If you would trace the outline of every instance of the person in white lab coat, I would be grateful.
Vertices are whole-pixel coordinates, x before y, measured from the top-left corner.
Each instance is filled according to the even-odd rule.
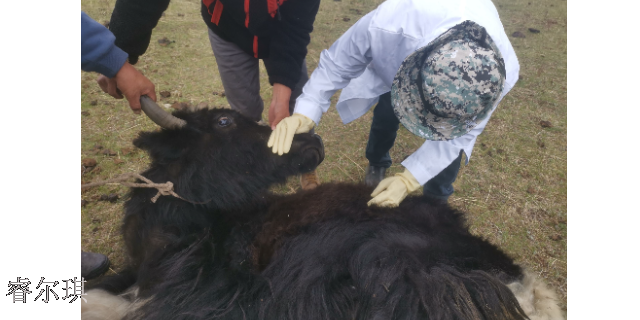
[[[331,96],[338,90],[344,88],[336,106],[343,122],[347,123],[361,116],[377,103],[367,147],[367,157],[370,163],[366,178],[368,184],[377,185],[369,205],[396,206],[410,193],[424,185],[424,196],[438,203],[446,202],[453,191],[452,184],[456,179],[463,152],[468,160],[477,137],[483,130],[499,102],[513,87],[518,79],[519,67],[518,60],[501,23],[496,9],[490,0],[388,0],[358,21],[327,50],[322,51],[318,66],[303,89],[303,94],[297,99],[294,114],[282,120],[272,134],[268,143],[275,153],[288,153],[294,133],[307,132],[319,122],[322,114],[328,110]],[[392,164],[388,152],[393,144],[399,123],[403,124],[409,131],[427,140],[419,149],[402,162],[406,171],[384,179],[384,171]]]

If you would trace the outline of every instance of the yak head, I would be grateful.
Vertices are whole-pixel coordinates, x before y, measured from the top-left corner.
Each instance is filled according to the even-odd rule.
[[[257,124],[237,112],[227,109],[205,109],[196,111],[178,111],[171,115],[161,110],[164,120],[151,119],[163,127],[160,131],[142,132],[134,141],[135,146],[147,151],[151,159],[151,167],[143,175],[155,182],[171,181],[177,194],[188,200],[225,210],[241,206],[261,195],[269,186],[286,181],[287,177],[314,170],[324,159],[323,145],[319,136],[311,134],[299,134],[295,136],[290,152],[282,156],[273,153],[266,145],[272,131],[269,127]]]

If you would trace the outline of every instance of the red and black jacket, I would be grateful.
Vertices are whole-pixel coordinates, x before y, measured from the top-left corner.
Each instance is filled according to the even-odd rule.
[[[303,59],[306,55],[314,20],[319,7],[320,0],[202,0],[201,13],[208,27],[221,38],[234,43],[250,55],[264,60],[271,84],[278,83],[294,88],[299,79]],[[110,29],[116,37],[116,45],[129,54],[131,63],[136,63],[138,56],[145,52],[149,44],[152,30],[169,4],[169,0],[117,0],[110,22]]]

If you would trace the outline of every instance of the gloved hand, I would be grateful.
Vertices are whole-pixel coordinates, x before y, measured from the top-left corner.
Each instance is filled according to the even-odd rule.
[[[403,173],[399,173],[392,177],[385,178],[380,182],[371,195],[373,198],[368,202],[368,206],[375,205],[383,207],[397,207],[408,194],[418,189],[421,185],[409,171],[406,168]]]
[[[281,155],[290,151],[294,134],[309,132],[315,125],[314,121],[307,117],[301,114],[293,114],[292,116],[282,119],[278,124],[268,140],[268,147],[272,147],[272,152]]]

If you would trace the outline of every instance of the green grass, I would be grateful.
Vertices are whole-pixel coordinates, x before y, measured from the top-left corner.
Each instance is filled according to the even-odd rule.
[[[559,294],[562,307],[566,309],[567,281],[567,1],[497,0],[496,4],[507,34],[520,31],[526,38],[510,37],[521,65],[521,79],[499,106],[477,143],[468,166],[463,166],[454,185],[456,192],[451,199],[452,205],[467,212],[472,231],[499,246],[523,265],[544,278]],[[200,17],[199,0],[174,0],[154,31],[149,49],[136,66],[156,84],[157,92],[166,90],[172,93],[171,98],[161,99],[160,103],[188,102],[194,105],[204,101],[211,106],[228,107],[226,99],[211,93],[223,91],[208,39],[206,26]],[[148,163],[147,155],[137,150],[128,153],[132,141],[138,132],[157,129],[147,117],[134,115],[124,100],[115,100],[101,91],[95,82],[96,74],[82,73],[82,110],[90,113],[82,116],[82,158],[97,159],[99,171],[82,174],[82,182],[108,179],[126,172],[142,172]],[[321,181],[359,181],[363,179],[367,161],[364,154],[372,112],[347,125],[343,125],[333,107],[323,118],[316,131],[323,137],[327,156],[318,170]],[[96,201],[104,193],[116,193],[122,198],[128,189],[118,186],[104,186],[82,192],[82,198],[90,202],[82,210],[82,249],[108,254],[116,271],[124,261],[119,225],[122,217],[122,199],[115,203]],[[381,0],[324,0],[321,4],[308,49],[307,61],[310,73],[317,65],[320,52],[329,46],[360,17],[377,6]],[[391,152],[394,163],[391,174],[402,170],[401,161],[419,147],[423,141],[401,127],[396,144]],[[109,19],[115,0],[82,0],[82,9],[100,23]],[[261,67],[262,97],[268,107],[272,93],[265,70]],[[274,189],[279,192],[294,192],[298,187],[298,181],[293,179],[286,185]],[[117,152],[117,156],[105,156],[94,151],[95,144]],[[176,42],[166,47],[160,46],[156,41],[164,36]],[[550,121],[552,126],[544,129],[539,121]],[[529,32],[528,27],[540,30],[537,34]],[[266,109],[263,118],[267,119]]]

